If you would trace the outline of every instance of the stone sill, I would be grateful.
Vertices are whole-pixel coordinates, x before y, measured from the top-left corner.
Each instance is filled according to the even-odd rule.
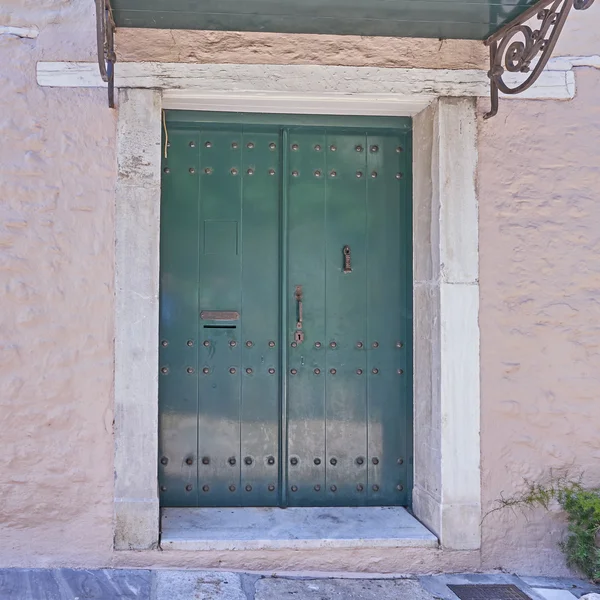
[[[438,548],[438,539],[403,507],[342,507],[320,508],[162,508],[162,531],[160,547],[165,550],[203,551],[305,549],[332,548]]]

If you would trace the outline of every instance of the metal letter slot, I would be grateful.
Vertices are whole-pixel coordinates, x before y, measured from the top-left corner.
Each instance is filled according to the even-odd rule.
[[[294,341],[301,344],[304,340],[304,332],[302,331],[303,325],[303,294],[301,285],[297,285],[295,289],[295,296],[297,303],[297,316],[296,331],[294,337]]]
[[[349,245],[345,245],[343,249],[344,265],[343,273],[350,273],[352,272],[351,259],[351,250]]]
[[[203,311],[199,314],[202,320],[207,320],[228,321],[239,320],[239,312],[233,311]]]

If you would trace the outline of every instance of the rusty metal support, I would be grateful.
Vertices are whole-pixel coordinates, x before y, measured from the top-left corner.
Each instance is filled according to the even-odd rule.
[[[108,103],[110,108],[114,108],[114,65],[116,61],[116,55],[114,49],[114,41],[115,23],[113,18],[110,0],[95,0],[96,10],[97,36],[97,41],[98,61],[100,73],[103,80],[108,83]]]
[[[483,117],[487,119],[497,115],[499,93],[514,95],[521,93],[531,87],[540,76],[549,60],[570,12],[572,8],[576,10],[587,10],[595,0],[540,0],[513,21],[502,28],[488,38],[485,43],[490,49],[490,69],[488,73],[491,83],[491,110]],[[506,71],[513,73],[528,73],[524,81],[512,87],[503,80]],[[536,28],[527,22],[535,18],[539,23]],[[539,56],[532,68],[532,62]]]

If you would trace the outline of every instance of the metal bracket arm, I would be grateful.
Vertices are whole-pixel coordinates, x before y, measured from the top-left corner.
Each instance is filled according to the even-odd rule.
[[[543,71],[550,57],[572,8],[576,10],[587,10],[595,0],[540,0],[513,21],[502,28],[488,38],[484,44],[490,48],[490,69],[488,73],[491,83],[491,110],[483,117],[487,119],[498,114],[499,92],[511,95],[519,94],[533,85]],[[512,87],[503,80],[506,71],[513,73],[529,73],[524,81]],[[535,17],[539,23],[537,28],[527,22]],[[532,63],[539,53],[541,54],[533,67]]]
[[[114,65],[116,61],[116,55],[114,49],[114,41],[115,23],[113,18],[110,0],[95,0],[96,10],[97,38],[97,43],[98,61],[100,73],[103,80],[108,83],[108,103],[110,108],[114,108]]]

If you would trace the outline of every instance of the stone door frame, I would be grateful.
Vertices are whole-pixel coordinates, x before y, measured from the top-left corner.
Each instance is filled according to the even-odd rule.
[[[480,469],[480,398],[478,213],[476,187],[477,157],[476,98],[420,97],[396,104],[353,92],[333,99],[326,89],[308,94],[299,93],[283,98],[253,91],[234,97],[229,93],[205,95],[153,89],[129,88],[120,90],[117,140],[118,176],[116,188],[115,351],[115,513],[114,548],[120,550],[157,548],[159,540],[160,517],[157,478],[158,434],[158,311],[162,108],[241,111],[328,114],[334,105],[339,114],[413,116],[414,424],[414,472],[413,513],[437,535],[443,548],[469,551],[480,547],[481,492]],[[264,89],[268,89],[269,65],[265,65]],[[261,81],[252,82],[261,90]]]

